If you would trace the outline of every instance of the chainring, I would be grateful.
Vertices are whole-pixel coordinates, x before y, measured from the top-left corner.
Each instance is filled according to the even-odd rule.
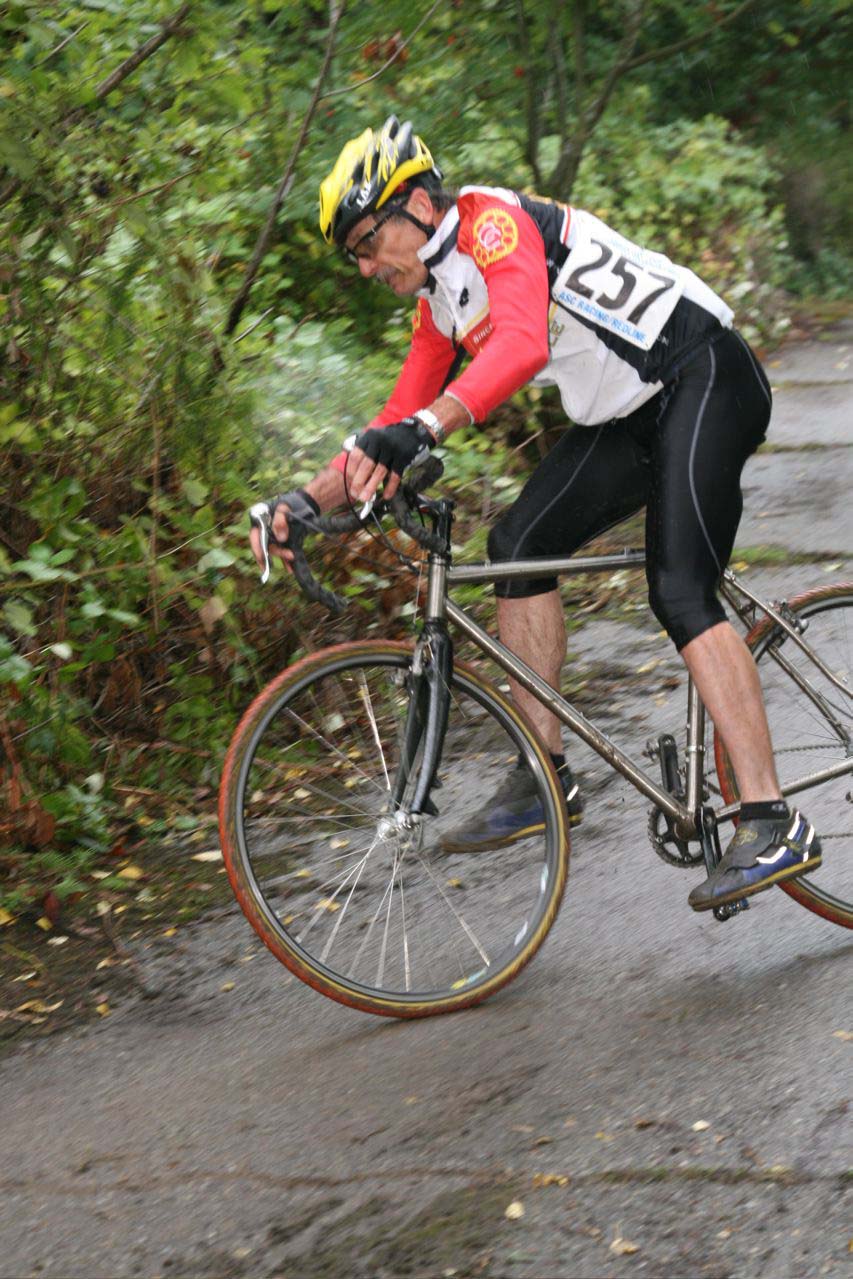
[[[654,808],[650,810],[648,821],[648,833],[653,849],[662,860],[668,864],[685,869],[689,869],[698,865],[704,865],[704,856],[701,845],[697,843],[695,852],[691,851],[690,844],[677,835],[670,819],[660,809]]]

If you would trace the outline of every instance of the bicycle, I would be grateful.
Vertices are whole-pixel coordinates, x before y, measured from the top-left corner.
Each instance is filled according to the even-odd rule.
[[[705,711],[690,680],[685,745],[664,732],[646,748],[660,770],[658,781],[447,596],[456,585],[642,567],[645,552],[453,565],[450,541],[454,502],[423,494],[441,474],[441,462],[433,456],[384,508],[316,519],[309,530],[291,526],[295,576],[307,596],[338,612],[343,602],[313,579],[303,547],[305,531],[339,533],[363,526],[386,512],[427,551],[424,614],[415,642],[355,641],[318,651],[285,669],[257,695],[235,731],[225,762],[220,793],[220,829],[225,862],[238,903],[265,944],[297,977],[330,998],[364,1011],[405,1018],[443,1013],[475,1005],[511,981],[540,948],[560,908],[569,865],[569,837],[563,795],[546,748],[507,696],[474,666],[455,660],[448,623],[533,694],[653,804],[649,828],[654,849],[669,865],[713,869],[720,857],[719,825],[737,818],[738,788],[724,745],[715,737],[716,797],[705,761]],[[853,928],[853,868],[839,841],[853,839],[853,583],[826,585],[782,602],[767,603],[726,569],[720,591],[747,631],[746,641],[760,666],[785,796],[811,790],[810,815],[831,855],[816,875],[778,885],[798,903],[835,924]],[[518,756],[530,769],[545,816],[543,828],[503,849],[464,855],[442,850],[442,835],[473,811]],[[251,508],[267,548],[270,520],[266,503]],[[746,900],[713,911],[721,922],[749,907]]]

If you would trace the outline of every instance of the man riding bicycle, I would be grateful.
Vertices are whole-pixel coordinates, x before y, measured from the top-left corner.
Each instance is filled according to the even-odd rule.
[[[492,561],[565,555],[645,505],[647,573],[651,609],[680,652],[733,762],[742,799],[738,830],[714,873],[688,895],[697,911],[730,903],[821,865],[821,848],[812,826],[781,797],[757,671],[746,646],[726,619],[716,588],[731,553],[742,510],[740,471],[765,436],[772,406],[769,386],[755,355],[732,325],[732,311],[696,274],[632,243],[586,211],[501,188],[467,186],[450,193],[424,142],[392,115],[378,133],[369,129],[347,144],[320,189],[320,227],[327,242],[341,247],[365,278],[374,277],[401,296],[417,296],[410,351],[386,406],[357,437],[352,452],[340,454],[305,487],[276,498],[272,535],[286,545],[289,515],[304,520],[336,505],[370,500],[381,486],[390,498],[411,460],[464,426],[479,421],[528,382],[557,386],[572,424],[489,534]],[[556,578],[497,584],[500,639],[557,689],[567,640]],[[528,772],[519,762],[475,816],[443,839],[447,851],[482,851],[514,842],[543,823]],[[570,820],[579,822],[583,804],[563,751],[559,720],[513,681],[513,697],[545,741],[563,784]],[[253,553],[262,561],[257,530],[252,530]],[[458,375],[461,352],[473,358]],[[283,545],[277,552],[287,562],[293,554]]]

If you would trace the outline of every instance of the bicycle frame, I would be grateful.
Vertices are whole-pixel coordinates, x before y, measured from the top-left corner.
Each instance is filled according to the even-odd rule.
[[[642,568],[645,564],[645,551],[626,550],[621,553],[597,556],[516,560],[511,563],[477,563],[452,566],[449,555],[434,552],[429,555],[425,611],[426,633],[442,632],[448,620],[530,693],[655,805],[673,822],[682,839],[706,837],[710,818],[712,826],[731,820],[738,812],[739,804],[709,810],[704,804],[705,709],[693,681],[688,676],[688,703],[685,798],[683,802],[648,774],[608,736],[508,648],[483,628],[447,596],[449,589],[464,583],[482,583]],[[784,606],[771,606],[741,584],[730,570],[725,570],[720,590],[746,627],[751,621],[749,610],[760,609],[780,627],[835,686],[846,692],[839,680],[829,671],[785,616]],[[835,725],[841,736],[850,739],[819,692],[776,651],[772,656]],[[784,795],[792,795],[847,772],[853,772],[853,757],[841,764],[803,776],[785,786]],[[735,592],[749,602],[745,606]]]

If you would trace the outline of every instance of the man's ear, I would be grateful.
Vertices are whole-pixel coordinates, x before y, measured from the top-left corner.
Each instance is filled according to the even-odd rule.
[[[432,224],[435,211],[434,207],[426,190],[422,187],[415,187],[407,203],[407,209],[422,221],[427,223]]]

